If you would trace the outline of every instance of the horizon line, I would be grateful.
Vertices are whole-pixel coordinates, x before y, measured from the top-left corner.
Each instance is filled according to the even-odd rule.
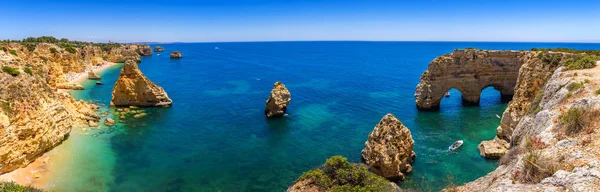
[[[159,44],[165,44],[188,43],[261,43],[290,42],[439,42],[444,43],[446,42],[450,43],[454,42],[467,43],[571,43],[594,44],[600,44],[600,40],[596,41],[474,41],[452,40],[250,40],[246,41],[173,41],[169,42],[149,41],[142,41],[120,42],[116,43],[132,44],[136,43]]]

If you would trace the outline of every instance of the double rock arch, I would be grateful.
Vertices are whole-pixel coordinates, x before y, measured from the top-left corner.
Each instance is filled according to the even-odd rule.
[[[443,55],[436,58],[430,63],[428,69],[422,74],[420,83],[418,84],[415,95],[417,107],[422,110],[435,110],[439,109],[440,102],[445,93],[452,88],[459,90],[462,94],[463,105],[479,105],[481,91],[487,87],[492,86],[500,92],[503,100],[510,100],[513,95],[520,67],[523,63],[523,57],[526,52],[487,50],[465,49],[467,50],[455,50],[450,54]]]

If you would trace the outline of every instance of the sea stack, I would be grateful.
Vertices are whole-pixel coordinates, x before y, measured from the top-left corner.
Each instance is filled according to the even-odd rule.
[[[91,69],[88,73],[88,79],[93,80],[99,80],[102,78],[93,71]]]
[[[412,171],[412,167],[411,165],[416,156],[415,152],[413,151],[414,145],[410,130],[406,127],[392,114],[386,114],[375,127],[373,131],[369,135],[368,139],[362,152],[362,159],[370,168],[373,172],[381,176],[394,181],[401,181],[405,179],[405,174]]]
[[[285,114],[287,105],[290,103],[291,99],[291,95],[289,91],[285,86],[285,85],[278,81],[278,82],[275,83],[273,88],[267,101],[266,100],[266,105],[265,114],[267,118],[280,117],[284,115]]]
[[[138,45],[137,51],[139,55],[144,56],[151,56],[152,54],[152,50],[150,46],[148,45]]]
[[[116,106],[139,106],[144,107],[167,106],[171,106],[172,101],[162,87],[156,85],[147,78],[139,69],[136,62],[132,60],[127,60],[121,71],[118,79],[114,86],[112,97],[111,105]]]
[[[154,51],[155,52],[163,52],[164,50],[164,48],[160,46],[155,46]]]
[[[178,51],[174,51],[170,53],[170,58],[175,58],[179,59],[177,58],[182,58],[182,54]]]

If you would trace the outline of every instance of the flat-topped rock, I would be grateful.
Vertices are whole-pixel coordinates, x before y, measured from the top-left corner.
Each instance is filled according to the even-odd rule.
[[[164,48],[160,46],[155,46],[154,51],[155,52],[163,52],[164,50]]]
[[[182,54],[178,51],[174,51],[170,53],[170,58],[182,58]]]
[[[278,81],[278,82],[275,83],[273,88],[267,101],[266,102],[265,114],[267,118],[280,117],[284,115],[286,111],[287,107],[291,100],[291,95],[289,91],[285,86],[285,85]]]
[[[414,150],[414,141],[412,138],[410,130],[406,127],[392,114],[388,114],[383,117],[370,134],[364,148],[361,153],[363,161],[367,164],[374,173],[391,180],[397,181],[401,181],[405,179],[405,174],[412,172],[412,163],[416,156]]]
[[[56,88],[60,89],[75,90],[84,90],[84,87],[82,85],[74,83],[58,83],[60,84],[56,84]]]
[[[480,151],[480,155],[481,155],[486,158],[491,159],[498,159],[505,155],[508,151],[510,145],[507,141],[500,139],[497,137],[492,140],[486,141],[481,142],[478,146],[478,148]]]
[[[140,106],[144,107],[165,106],[171,106],[172,101],[162,87],[159,86],[150,81],[139,69],[136,62],[132,60],[128,60],[123,67],[119,77],[113,89],[111,105],[118,106]]]

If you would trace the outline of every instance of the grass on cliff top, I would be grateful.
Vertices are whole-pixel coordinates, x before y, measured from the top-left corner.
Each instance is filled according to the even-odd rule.
[[[38,189],[32,187],[19,185],[13,182],[0,182],[0,191],[5,192],[43,192],[42,190]]]
[[[393,189],[388,180],[373,173],[369,172],[367,166],[363,164],[359,164],[349,163],[346,158],[339,156],[333,156],[326,160],[326,163],[320,167],[304,173],[298,180],[299,181],[308,179],[310,182],[309,184],[314,185],[323,190],[338,192],[353,191],[359,192],[368,191],[392,191]]]
[[[560,115],[559,116],[559,120],[561,125],[565,128],[565,132],[568,134],[574,134],[578,133],[582,131],[590,125],[593,120],[591,113],[588,109],[583,108],[571,107],[568,111]]]
[[[516,179],[524,183],[528,183],[533,184],[541,182],[544,179],[553,175],[556,171],[561,170],[565,170],[569,171],[573,168],[564,163],[564,156],[558,159],[554,156],[549,157],[544,155],[539,151],[530,151],[523,159],[524,162],[522,171],[516,173]]]
[[[578,54],[580,53],[584,53],[586,54],[600,56],[600,50],[580,50],[569,48],[548,48],[550,49],[544,48],[532,48],[531,51],[539,51],[546,52],[550,51],[555,52],[576,53]]]
[[[2,69],[2,71],[14,77],[14,76],[18,76],[20,73],[21,72],[17,69],[7,66],[3,66]]]

